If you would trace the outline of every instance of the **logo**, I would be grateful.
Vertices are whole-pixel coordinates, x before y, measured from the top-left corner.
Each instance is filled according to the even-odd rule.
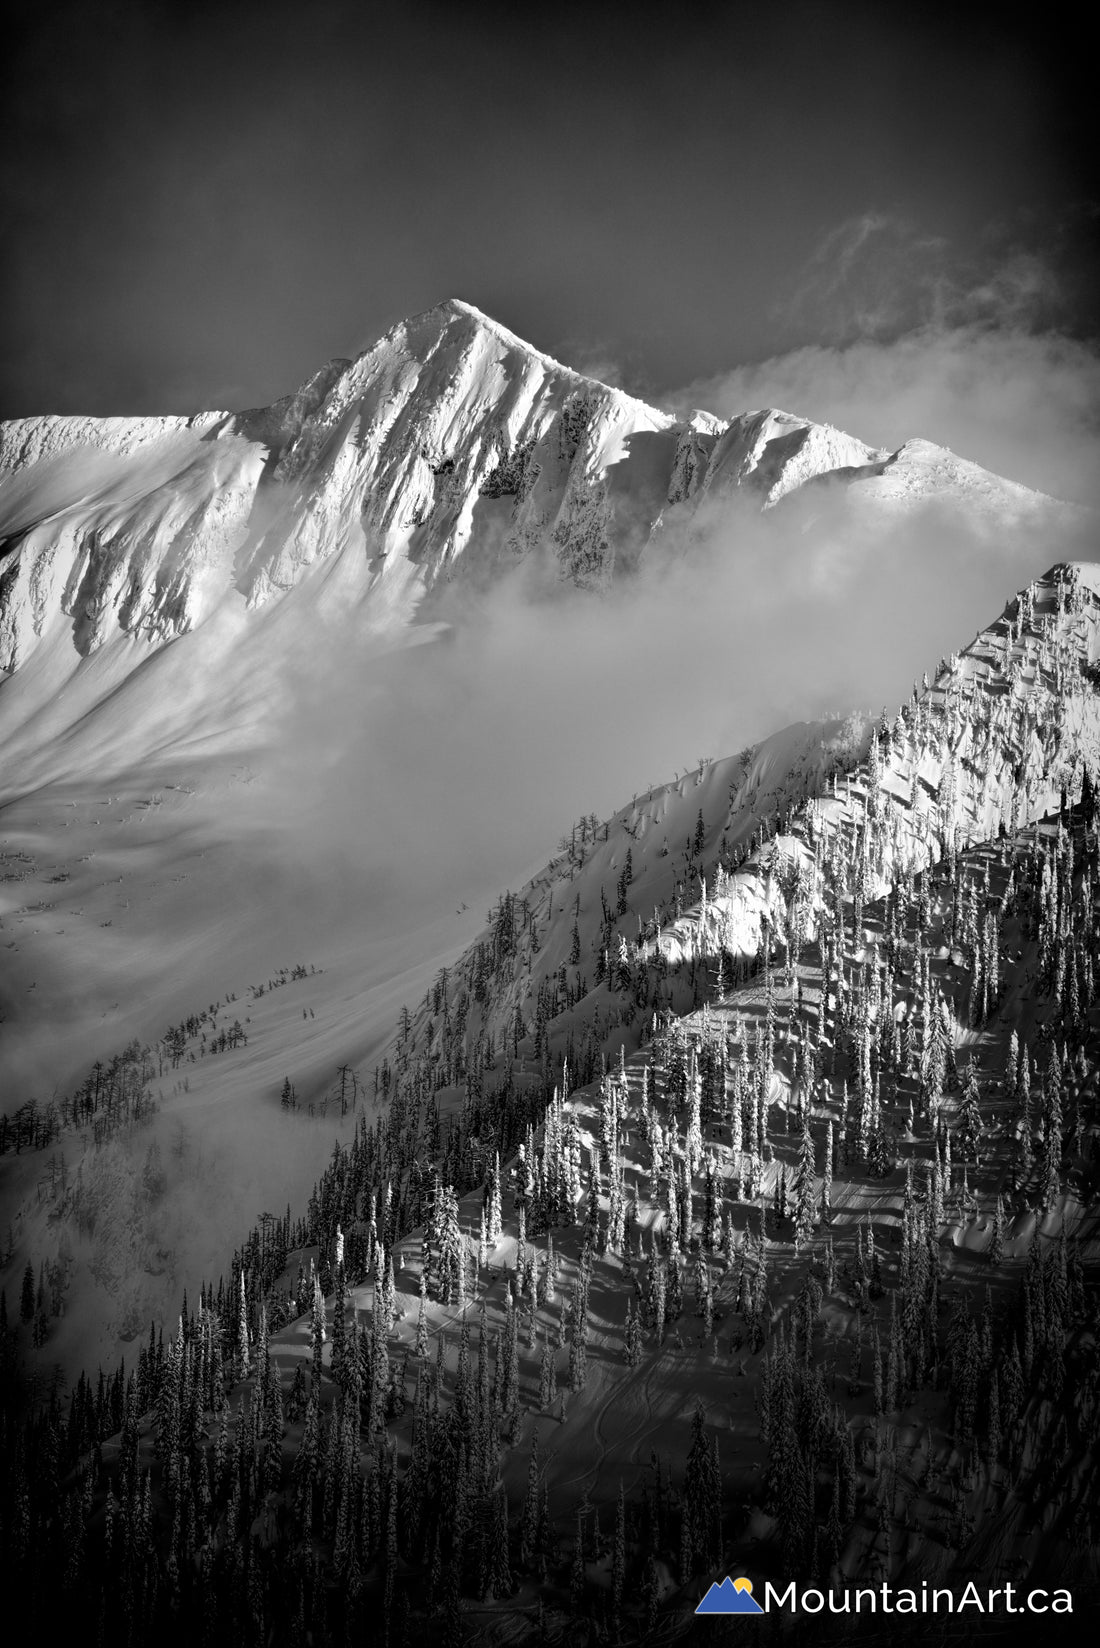
[[[765,1611],[752,1595],[753,1585],[752,1580],[742,1576],[733,1581],[728,1577],[712,1585],[694,1612],[699,1615],[760,1615]]]
[[[1068,1589],[1032,1589],[1023,1594],[1012,1583],[982,1594],[972,1580],[960,1595],[947,1588],[929,1590],[926,1581],[922,1581],[919,1592],[914,1588],[893,1588],[887,1580],[876,1586],[824,1591],[813,1586],[799,1592],[795,1581],[789,1581],[783,1590],[777,1590],[770,1580],[763,1583],[761,1604],[753,1595],[753,1582],[744,1575],[732,1580],[729,1576],[713,1584],[695,1610],[696,1615],[757,1615],[785,1610],[810,1614],[884,1613],[889,1614],[961,1613],[969,1608],[981,1613],[1073,1613],[1073,1595]]]

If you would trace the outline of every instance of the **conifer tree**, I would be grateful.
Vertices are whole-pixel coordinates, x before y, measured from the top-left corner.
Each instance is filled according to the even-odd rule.
[[[29,1322],[33,1319],[35,1312],[35,1279],[33,1266],[28,1259],[23,1275],[21,1293],[20,1315],[23,1322]]]
[[[239,1280],[239,1301],[236,1348],[236,1369],[238,1378],[246,1377],[250,1367],[250,1342],[244,1272],[242,1268]]]
[[[709,1266],[704,1258],[701,1262],[701,1267],[703,1330],[706,1338],[712,1338],[714,1330],[714,1298]]]
[[[1044,1130],[1040,1185],[1040,1200],[1043,1209],[1050,1209],[1059,1194],[1062,1151],[1062,1113],[1060,1076],[1052,1073],[1047,1079],[1048,1089]],[[1055,1047],[1052,1051],[1053,1060],[1057,1056]]]
[[[774,1442],[769,1450],[769,1479],[774,1482],[777,1520],[785,1567],[793,1573],[800,1570],[807,1539],[810,1517],[805,1458],[797,1434],[792,1416],[788,1413],[778,1425]]]
[[[544,1335],[540,1364],[539,1406],[543,1409],[550,1409],[557,1393],[555,1356],[548,1337]]]
[[[463,1304],[466,1294],[466,1277],[465,1244],[460,1229],[458,1203],[453,1186],[447,1185],[440,1188],[439,1194],[438,1231],[438,1262],[441,1301],[445,1304]]]
[[[692,1423],[692,1438],[686,1462],[684,1488],[684,1505],[691,1532],[691,1560],[700,1559],[702,1567],[711,1567],[717,1564],[721,1556],[720,1518],[721,1484],[716,1462],[716,1452],[706,1437],[705,1412],[701,1403],[696,1405]]]
[[[992,1225],[989,1251],[991,1263],[998,1265],[1002,1260],[1004,1253],[1004,1207],[1002,1194],[997,1194]]]
[[[490,1559],[488,1569],[487,1584],[483,1594],[488,1598],[505,1598],[513,1592],[514,1584],[509,1557],[509,1537],[507,1493],[503,1481],[498,1481],[493,1496],[493,1517],[489,1543]]]
[[[570,1579],[570,1602],[572,1612],[576,1615],[581,1615],[585,1588],[585,1565],[583,1519],[579,1509],[576,1516]]]
[[[611,1584],[612,1622],[616,1635],[621,1628],[622,1606],[626,1567],[626,1521],[624,1488],[620,1479],[612,1547]]]
[[[817,1198],[813,1141],[810,1126],[808,1105],[804,1112],[799,1156],[793,1190],[795,1227],[795,1246],[797,1252],[809,1240],[813,1232]]]
[[[665,1309],[666,1322],[675,1322],[683,1311],[683,1289],[679,1258],[674,1250],[667,1258],[667,1275],[665,1295],[666,1300]]]
[[[652,1633],[656,1626],[659,1612],[661,1591],[659,1573],[654,1555],[650,1550],[646,1559],[643,1587],[643,1601],[646,1633]]]
[[[487,1241],[493,1246],[501,1239],[503,1228],[501,1200],[501,1183],[499,1151],[494,1156],[489,1185],[487,1216]]]
[[[638,1365],[641,1358],[642,1347],[641,1338],[641,1325],[638,1311],[628,1302],[627,1315],[625,1330],[625,1353],[627,1365],[632,1368]]]
[[[335,1278],[335,1288],[332,1323],[332,1348],[330,1354],[330,1364],[332,1377],[342,1389],[344,1385],[346,1370],[346,1348],[347,1334],[345,1316],[345,1294],[343,1264],[337,1267]],[[375,1312],[379,1310],[376,1287]]]
[[[420,1280],[418,1312],[414,1345],[414,1353],[419,1359],[427,1358],[429,1347],[426,1312],[426,1273],[422,1268]]]
[[[539,1456],[537,1427],[533,1427],[526,1492],[520,1527],[520,1558],[525,1568],[531,1568],[538,1547],[540,1526],[541,1484],[541,1468]]]
[[[972,1063],[968,1068],[959,1102],[960,1110],[958,1131],[961,1157],[964,1162],[980,1163],[980,1146],[983,1130],[980,1106],[980,1094],[975,1067]]]
[[[588,1318],[586,1290],[583,1281],[575,1284],[573,1294],[573,1315],[570,1339],[569,1372],[569,1385],[572,1392],[583,1390],[587,1380],[587,1356]]]
[[[667,1317],[666,1298],[667,1272],[658,1256],[651,1250],[649,1265],[649,1300],[652,1325],[657,1333],[658,1343],[663,1344]]]
[[[831,1223],[832,1212],[831,1199],[833,1172],[833,1126],[831,1117],[827,1123],[826,1132],[825,1155],[821,1197],[821,1220],[826,1226]]]

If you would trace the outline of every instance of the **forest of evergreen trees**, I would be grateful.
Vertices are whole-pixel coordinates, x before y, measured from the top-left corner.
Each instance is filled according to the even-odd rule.
[[[734,1567],[831,1586],[916,1572],[948,1577],[1033,1573],[1093,1596],[1100,1535],[1100,1294],[1089,1246],[1100,1180],[1100,845],[1095,787],[1086,766],[1057,813],[966,842],[955,825],[952,765],[933,793],[914,758],[907,801],[883,779],[901,750],[941,744],[957,713],[972,718],[972,792],[994,736],[1055,750],[1055,724],[1000,721],[999,675],[981,690],[956,677],[953,660],[892,724],[884,716],[831,814],[813,804],[759,829],[759,869],[774,893],[755,957],[734,956],[702,918],[696,948],[669,958],[660,935],[682,892],[651,914],[631,910],[635,859],[627,852],[590,944],[568,904],[569,960],[517,990],[545,939],[531,898],[503,895],[483,937],[402,1021],[348,1144],[337,1146],[305,1209],[263,1219],[167,1335],[154,1328],[133,1365],[79,1380],[68,1399],[35,1383],[32,1335],[49,1332],[42,1282],[29,1265],[18,1301],[0,1298],[0,1546],[32,1630],[76,1620],[99,1640],[322,1645],[378,1635],[389,1645],[508,1641],[656,1643],[681,1633],[710,1580]],[[584,1457],[556,1495],[548,1466],[575,1428],[590,1446],[592,1390],[608,1403],[670,1367],[685,1386],[644,1437],[649,1462]],[[148,1056],[136,1049],[68,1103],[64,1125],[141,1125],[126,1096]],[[718,901],[737,864],[702,811],[675,882]],[[998,671],[1038,635],[1055,684],[1072,666],[1028,593],[1002,623]],[[562,847],[569,883],[601,827],[586,818]],[[194,1056],[202,1019],[180,1026],[179,1058]],[[48,1143],[31,1128],[7,1148]],[[922,862],[903,845],[936,842]]]
[[[478,1605],[518,1598],[532,1630],[550,1638],[578,1618],[612,1642],[658,1633],[670,1595],[725,1568],[754,1507],[730,1499],[717,1417],[697,1407],[683,1457],[658,1461],[642,1493],[610,1485],[605,1503],[553,1504],[540,1463],[537,1413],[566,1425],[589,1380],[590,1288],[596,1274],[627,1292],[617,1355],[628,1372],[688,1333],[735,1371],[758,1359],[757,1439],[766,1461],[757,1504],[772,1532],[756,1568],[836,1582],[855,1544],[863,1572],[890,1573],[914,1531],[961,1557],[979,1536],[991,1502],[1018,1504],[1073,1570],[1100,1541],[1095,1475],[1100,1412],[1096,1285],[1063,1221],[1050,1230],[1041,1214],[1095,1193],[1098,1136],[1096,993],[1100,884],[1095,807],[1088,782],[1080,803],[1057,819],[901,880],[857,914],[859,875],[839,852],[822,861],[827,916],[817,945],[766,953],[757,978],[685,1019],[659,1021],[639,1059],[621,1057],[581,1091],[564,1065],[548,1088],[500,1050],[472,1049],[460,1107],[442,1117],[437,1099],[453,1069],[445,1035],[429,1053],[399,1048],[377,1077],[383,1106],[333,1158],[302,1215],[265,1220],[236,1253],[228,1278],[185,1305],[175,1334],[153,1334],[133,1367],[79,1381],[67,1404],[27,1389],[21,1344],[36,1307],[33,1272],[16,1309],[3,1300],[4,1455],[0,1534],[10,1572],[40,1630],[69,1610],[104,1638],[316,1643],[379,1629],[393,1642],[478,1640]],[[1051,1009],[1032,1045],[1013,1030],[1002,1071],[957,1066],[952,1015],[987,1023],[1033,965],[1026,989]],[[940,1233],[984,1204],[986,1289],[949,1288]],[[896,1184],[896,1242],[880,1216],[838,1219],[833,1202],[844,1183]],[[416,1229],[416,1325],[396,1323],[395,1250]],[[492,1252],[507,1227],[517,1238],[503,1307],[487,1308]],[[271,1336],[304,1319],[310,1342],[292,1377],[272,1354]],[[1005,1261],[1006,1231],[1030,1210],[1033,1232],[1017,1262]],[[964,953],[967,998],[945,992],[943,956]],[[838,1299],[857,1325],[842,1339],[826,1330]],[[512,1451],[526,1458],[526,1491],[508,1495]],[[916,1448],[900,1441],[916,1412],[926,1416]],[[371,1308],[350,1309],[349,1291],[367,1284]],[[480,1186],[476,1225],[462,1200]],[[881,1009],[904,996],[907,1015]]]

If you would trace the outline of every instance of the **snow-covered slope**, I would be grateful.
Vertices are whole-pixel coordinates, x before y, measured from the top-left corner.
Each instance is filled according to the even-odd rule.
[[[26,660],[58,611],[71,619],[75,649],[85,654],[119,631],[163,640],[197,625],[231,592],[255,606],[291,589],[316,562],[353,563],[352,588],[382,621],[411,616],[424,593],[465,559],[511,558],[543,545],[578,582],[609,577],[618,540],[604,476],[628,457],[631,438],[672,430],[672,418],[558,365],[463,303],[450,302],[400,325],[355,361],[333,361],[289,399],[258,411],[184,419],[28,419],[5,428],[0,439],[0,529],[5,537],[0,597],[0,664],[9,671]]]
[[[524,557],[540,557],[550,577],[601,588],[635,565],[647,542],[675,519],[728,509],[736,496],[766,509],[824,477],[851,484],[890,507],[947,494],[982,508],[1041,508],[1050,502],[917,441],[892,455],[830,428],[776,410],[750,411],[725,423],[703,412],[684,421],[562,366],[470,306],[454,299],[397,326],[357,360],[332,360],[292,395],[263,410],[158,418],[27,417],[0,427],[0,670],[14,671],[57,629],[71,639],[74,663],[120,634],[140,640],[146,651],[205,622],[225,605],[255,608],[287,594],[317,568],[370,628],[407,623],[430,592],[456,579],[480,584]]]
[[[729,974],[754,962],[765,936],[784,945],[795,921],[811,936],[817,921],[822,866],[832,854],[862,865],[865,897],[880,897],[892,881],[1057,809],[1062,793],[1079,794],[1085,769],[1100,771],[1100,564],[1058,564],[1008,604],[1004,613],[919,687],[893,720],[797,723],[736,757],[710,763],[633,801],[606,822],[582,821],[553,860],[510,901],[502,964],[502,904],[485,932],[453,971],[480,1005],[471,1012],[499,1040],[519,1021],[552,1021],[569,1003],[571,1024],[628,1025],[657,1004],[685,1011],[698,1001],[720,955]],[[448,1030],[426,1006],[412,1023],[414,1047]]]
[[[916,502],[948,497],[966,505],[967,510],[978,518],[1007,520],[1037,518],[1055,502],[1020,484],[991,473],[926,439],[910,439],[880,463],[850,477],[860,501],[901,508]],[[1055,507],[1056,516],[1067,518],[1083,516],[1080,507],[1063,504]]]
[[[710,431],[687,430],[680,440],[677,471],[669,495],[669,503],[685,501],[695,504],[719,498],[750,485],[768,508],[793,490],[818,477],[840,473],[847,477],[868,471],[885,461],[889,455],[829,426],[814,424],[782,410],[764,410],[745,413]]]
[[[784,859],[803,863],[807,880],[829,850],[857,856],[863,864],[867,898],[879,896],[897,875],[916,872],[971,843],[992,839],[1056,808],[1062,793],[1077,794],[1084,772],[1100,769],[1100,696],[1096,666],[1100,653],[1100,564],[1059,564],[1021,593],[959,654],[953,653],[892,720],[871,730],[864,758],[833,787],[807,799],[790,822],[789,832],[761,845],[720,896],[696,905],[661,938],[665,958],[678,961],[727,949],[735,956],[752,956],[760,942],[762,918],[782,930],[784,896],[771,867]]]

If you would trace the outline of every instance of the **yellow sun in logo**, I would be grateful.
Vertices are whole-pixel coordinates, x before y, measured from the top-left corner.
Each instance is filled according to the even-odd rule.
[[[748,1578],[743,1576],[738,1578],[733,1582],[735,1590],[739,1592],[746,1592],[751,1595],[753,1588],[753,1582]]]

